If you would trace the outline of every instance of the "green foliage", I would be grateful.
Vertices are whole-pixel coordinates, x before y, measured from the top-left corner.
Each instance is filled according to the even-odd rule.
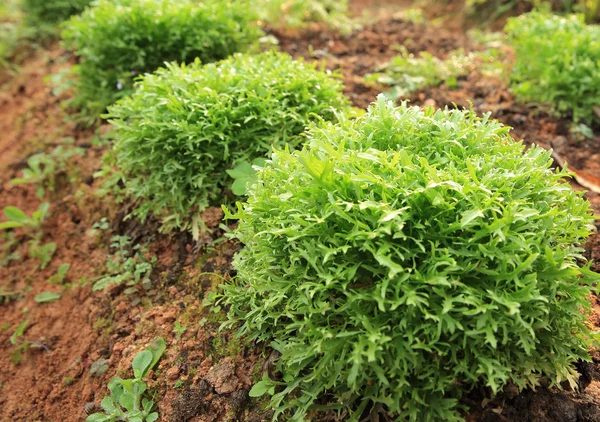
[[[153,422],[158,420],[159,414],[153,410],[155,402],[143,397],[148,387],[143,380],[150,369],[154,367],[166,349],[166,343],[162,338],[158,338],[146,349],[135,356],[132,362],[132,366],[134,373],[134,379],[123,379],[116,377],[109,382],[108,387],[111,393],[102,400],[101,406],[106,413],[96,413],[87,417],[86,422],[112,422],[119,421],[142,422]]]
[[[37,303],[50,303],[60,299],[61,295],[60,293],[55,292],[45,291],[35,296],[34,301]]]
[[[567,172],[552,170],[550,151],[534,146],[528,149],[512,140],[505,126],[469,111],[424,109],[403,105],[398,108],[380,98],[363,118],[312,128],[303,151],[277,151],[257,175],[258,181],[249,188],[248,203],[239,207],[237,236],[245,245],[234,260],[238,278],[225,286],[216,304],[229,305],[229,326],[240,324],[239,334],[270,345],[281,354],[277,367],[283,374],[283,382],[264,382],[252,390],[254,396],[279,386],[271,401],[280,420],[302,420],[320,396],[319,406],[348,410],[347,421],[357,421],[368,406],[382,407],[399,421],[460,421],[457,405],[462,392],[479,385],[497,392],[512,381],[520,388],[536,385],[546,376],[554,386],[565,380],[574,385],[578,375],[572,365],[580,359],[589,360],[590,332],[585,319],[592,309],[587,298],[600,277],[587,266],[580,267],[582,247],[594,221],[588,203],[563,180]]]
[[[506,27],[510,40],[516,51],[516,58],[511,77],[511,88],[521,100],[550,104],[557,114],[572,116],[575,122],[582,121],[586,123],[600,122],[600,42],[600,26],[586,25],[581,16],[560,17],[543,12],[536,11],[509,20]],[[594,112],[594,108],[598,108],[598,114]]]
[[[31,217],[26,215],[23,211],[18,208],[11,206],[4,207],[4,214],[8,221],[2,222],[0,224],[0,230],[16,228],[25,228],[35,230],[41,230],[41,226],[47,216],[50,205],[49,203],[43,203],[32,215]]]
[[[127,236],[114,236],[111,240],[111,248],[116,252],[107,258],[106,275],[97,280],[93,286],[94,291],[102,290],[112,284],[120,284],[124,283],[130,287],[124,291],[127,294],[135,293],[137,290],[134,286],[141,283],[144,288],[150,288],[151,283],[150,278],[153,269],[153,265],[156,261],[156,257],[147,258],[148,252],[146,247],[140,244],[131,245],[131,238]]]
[[[48,283],[53,284],[62,284],[64,281],[67,275],[70,268],[70,264],[66,263],[64,264],[63,264],[58,268],[57,273],[52,276],[48,279]]]
[[[57,24],[66,20],[73,15],[81,13],[93,0],[22,0],[22,6],[24,11],[27,15],[27,19],[34,23]]]
[[[235,7],[224,5],[223,0],[208,0],[200,2],[181,0],[101,0],[93,7],[88,9],[81,15],[73,18],[64,26],[63,37],[68,46],[73,47],[80,58],[80,65],[75,69],[79,79],[77,87],[79,97],[75,105],[96,116],[116,100],[131,93],[135,76],[154,71],[166,62],[190,62],[197,58],[206,63],[221,60],[236,52],[245,51],[263,34],[259,28],[250,24],[254,17],[253,6],[246,0],[236,3]]]
[[[123,180],[127,193],[140,201],[134,214],[144,220],[150,212],[162,218],[167,228],[187,228],[197,234],[201,227],[199,213],[208,206],[227,202],[232,178],[226,171],[265,155],[275,146],[279,148],[287,144],[294,148],[302,141],[301,135],[308,123],[320,119],[335,120],[337,110],[348,110],[348,101],[342,94],[342,84],[325,71],[317,69],[316,65],[294,60],[288,55],[270,52],[257,55],[237,55],[221,62],[202,66],[199,62],[180,66],[171,64],[152,75],[147,75],[140,81],[134,94],[111,107],[108,115],[114,130],[114,152],[119,169],[125,176]]]
[[[52,259],[56,251],[56,244],[52,241],[43,245],[39,239],[35,239],[30,241],[29,245],[28,254],[30,258],[36,259],[40,260],[40,269],[44,269],[48,266]]]
[[[348,4],[348,0],[258,0],[255,4],[261,19],[275,26],[290,27],[301,27],[310,22],[322,22],[332,27],[347,30],[351,29],[352,25],[347,15]]]
[[[34,184],[36,187],[36,195],[40,200],[45,196],[46,190],[54,192],[56,188],[55,182],[57,174],[65,169],[68,160],[75,155],[81,155],[86,152],[83,148],[67,146],[62,145],[55,148],[50,154],[46,153],[39,153],[32,156],[27,161],[29,168],[22,170],[23,175],[19,178],[12,179],[10,183],[14,185],[25,184]]]
[[[26,320],[20,324],[13,333],[10,338],[10,342],[15,348],[11,351],[10,355],[12,363],[16,365],[20,363],[22,359],[23,354],[28,350],[30,346],[30,342],[24,337],[24,333],[30,320]]]
[[[457,78],[468,73],[474,58],[473,54],[466,55],[463,51],[459,50],[450,53],[448,59],[444,60],[438,58],[427,52],[420,52],[418,57],[408,52],[405,47],[401,45],[400,54],[387,63],[377,69],[377,73],[367,76],[367,81],[375,81],[381,84],[391,86],[391,90],[384,95],[390,99],[394,100],[426,87],[433,87],[445,83],[452,88],[457,86]]]

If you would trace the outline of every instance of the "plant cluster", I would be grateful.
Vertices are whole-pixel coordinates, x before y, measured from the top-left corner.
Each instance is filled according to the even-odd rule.
[[[66,20],[74,15],[80,14],[93,0],[22,0],[22,6],[28,20],[35,24],[57,24]]]
[[[344,30],[350,30],[352,26],[347,15],[348,5],[348,0],[258,0],[257,7],[260,19],[270,23],[272,25],[286,27],[301,27],[310,22],[322,22],[332,27]]]
[[[126,294],[131,294],[137,292],[136,285],[141,284],[145,289],[149,289],[151,285],[150,277],[153,269],[153,265],[156,261],[156,257],[147,258],[148,252],[147,247],[141,244],[131,245],[131,238],[127,236],[112,236],[110,248],[116,252],[107,258],[106,274],[95,282],[92,289],[95,291],[102,290],[113,284],[124,284],[129,287],[125,291]]]
[[[221,60],[236,52],[245,51],[262,35],[262,31],[251,23],[255,18],[254,7],[246,0],[225,6],[221,0],[208,0],[200,2],[173,0],[99,0],[93,7],[89,8],[81,15],[73,18],[64,26],[63,37],[67,45],[74,48],[80,59],[80,64],[76,68],[78,98],[74,104],[93,115],[99,115],[108,105],[132,92],[134,78],[156,69],[171,61],[190,62],[198,58],[204,63]]]
[[[390,99],[395,100],[408,95],[415,91],[427,87],[433,87],[445,83],[452,88],[456,87],[458,77],[468,74],[470,68],[473,64],[474,54],[465,54],[461,49],[450,53],[448,59],[444,60],[438,58],[425,51],[420,52],[418,56],[408,52],[405,47],[401,45],[399,55],[377,69],[377,73],[372,74],[367,77],[367,81],[372,81],[392,87],[385,95]]]
[[[343,96],[341,81],[314,65],[294,60],[286,54],[269,52],[257,55],[236,55],[219,63],[204,65],[197,61],[189,65],[171,65],[141,79],[134,94],[109,108],[109,118],[114,130],[114,153],[127,193],[140,200],[134,215],[144,219],[151,213],[162,218],[166,227],[191,228],[196,235],[202,227],[200,212],[210,205],[226,203],[233,179],[252,179],[247,168],[238,168],[239,163],[248,163],[267,154],[272,147],[297,146],[308,123],[317,120],[336,120],[336,112],[349,109],[347,99]],[[242,194],[245,187],[239,181],[234,189]],[[238,170],[228,175],[227,169]]]
[[[27,161],[28,167],[22,171],[22,177],[12,179],[10,183],[14,185],[25,184],[34,184],[36,188],[36,195],[40,200],[44,197],[47,191],[54,192],[56,188],[56,176],[66,168],[67,162],[70,158],[76,155],[81,155],[86,152],[83,148],[62,145],[57,147],[50,153],[40,153],[32,155]]]
[[[582,247],[594,221],[588,203],[564,181],[567,172],[552,170],[550,151],[534,146],[528,149],[511,139],[507,127],[471,111],[422,109],[405,105],[395,108],[382,97],[362,118],[311,128],[306,146],[300,151],[277,150],[257,175],[257,182],[250,186],[247,203],[239,207],[237,236],[245,246],[233,261],[239,277],[224,286],[215,303],[229,306],[229,322],[224,326],[240,325],[239,334],[269,344],[281,354],[277,364],[283,381],[263,381],[251,392],[255,396],[272,391],[276,418],[303,421],[309,411],[320,408],[339,409],[348,421],[358,421],[364,411],[382,409],[402,421],[460,421],[458,398],[475,385],[488,386],[495,394],[511,381],[520,388],[537,385],[544,376],[555,386],[566,380],[573,385],[579,376],[573,366],[579,359],[588,360],[591,334],[585,318],[591,310],[588,295],[599,278],[587,265],[580,267]]]
[[[151,369],[157,364],[166,348],[166,343],[162,338],[158,338],[147,348],[134,357],[132,364],[134,379],[123,379],[119,377],[114,378],[107,384],[111,394],[102,400],[101,406],[106,413],[95,413],[86,417],[86,422],[112,422],[119,421],[142,422],[155,422],[159,416],[154,410],[154,402],[144,397],[147,387],[143,380]]]
[[[585,123],[600,122],[600,69],[598,65],[600,61],[600,26],[585,24],[582,16],[575,15],[562,17],[539,11],[535,11],[509,20],[506,27],[510,41],[515,48],[516,58],[511,77],[511,88],[520,99],[539,103],[549,103],[556,114],[572,116],[575,122],[581,121]]]

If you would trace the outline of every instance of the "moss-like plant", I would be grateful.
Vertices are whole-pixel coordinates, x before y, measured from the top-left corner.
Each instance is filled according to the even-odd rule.
[[[275,393],[271,401],[280,420],[302,420],[308,412],[321,406],[349,411],[348,421],[358,421],[365,411],[384,411],[399,421],[460,421],[460,394],[479,384],[497,392],[511,381],[521,388],[535,385],[545,376],[555,385],[567,380],[573,385],[578,376],[573,364],[579,359],[589,360],[590,331],[586,323],[591,285],[600,279],[588,266],[579,267],[583,243],[590,232],[593,219],[587,202],[564,182],[565,172],[552,170],[550,152],[535,146],[529,149],[511,139],[505,126],[467,111],[395,107],[381,99],[364,117],[337,125],[330,124],[311,129],[306,147],[297,152],[277,151],[257,175],[257,182],[249,188],[248,202],[239,210],[237,236],[246,245],[236,257],[237,280],[226,285],[217,303],[229,305],[229,323],[253,340],[267,342],[282,355],[277,364],[284,377],[282,383],[263,379],[250,394]]]
[[[22,6],[28,20],[34,23],[55,24],[62,22],[74,15],[81,13],[93,0],[23,0]]]
[[[245,51],[262,35],[262,31],[251,23],[256,18],[252,6],[245,0],[236,2],[235,7],[220,0],[207,0],[200,2],[181,0],[100,0],[95,5],[65,24],[63,37],[67,45],[74,48],[82,63],[75,69],[79,80],[77,85],[78,97],[76,104],[92,115],[97,115],[116,100],[131,93],[136,76],[156,69],[171,61],[191,62],[198,58],[205,63],[221,60],[236,52]]]
[[[562,17],[539,11],[535,11],[510,20],[505,28],[515,49],[516,58],[511,77],[511,88],[521,100],[550,104],[554,111],[559,115],[572,116],[574,120],[589,123],[594,121],[600,123],[600,25],[586,25],[582,16],[575,15]]]
[[[270,152],[272,146],[282,148],[285,144],[294,147],[302,140],[301,135],[308,123],[319,119],[336,120],[336,110],[344,111],[349,101],[342,95],[342,83],[326,71],[317,69],[316,65],[294,60],[288,55],[269,52],[254,56],[240,54],[219,63],[202,66],[199,62],[181,66],[173,64],[141,79],[134,94],[109,108],[109,116],[114,129],[114,151],[118,167],[125,174],[124,183],[128,193],[141,201],[135,214],[143,219],[151,212],[164,218],[170,227],[187,227],[208,205],[217,205],[227,202],[228,189],[235,178],[243,181],[252,170],[250,163]]]

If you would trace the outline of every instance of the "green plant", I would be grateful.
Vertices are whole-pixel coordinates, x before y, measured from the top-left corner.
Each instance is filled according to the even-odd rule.
[[[66,263],[64,264],[63,264],[58,268],[57,273],[53,275],[48,279],[48,283],[53,284],[61,284],[64,282],[70,268],[70,264]]]
[[[352,27],[350,20],[347,15],[348,4],[348,0],[259,0],[255,3],[260,19],[276,26],[291,27],[301,27],[310,22],[322,22],[330,26],[344,30],[350,30]]]
[[[49,203],[42,203],[36,212],[35,210],[31,217],[26,215],[23,211],[18,208],[11,206],[4,207],[4,214],[8,221],[0,222],[0,230],[19,228],[25,228],[37,231],[41,230],[41,226],[47,216],[50,205]]]
[[[511,76],[511,88],[521,100],[550,104],[556,114],[572,116],[574,122],[600,122],[600,69],[598,65],[600,58],[600,26],[584,24],[582,16],[571,16],[561,17],[539,11],[535,11],[509,20],[505,28],[516,53],[516,57]]]
[[[162,338],[158,338],[146,349],[135,356],[132,362],[134,379],[122,379],[118,377],[113,378],[107,385],[111,393],[102,400],[101,406],[106,413],[94,413],[86,418],[86,422],[111,422],[118,421],[141,422],[153,422],[157,420],[159,415],[153,410],[154,402],[144,397],[147,387],[143,380],[151,369],[156,365],[166,348],[166,343]]]
[[[473,64],[474,54],[466,54],[461,50],[451,52],[446,60],[439,59],[427,52],[420,52],[418,57],[408,52],[404,46],[399,47],[400,54],[387,63],[379,67],[376,74],[367,75],[367,81],[374,81],[381,84],[391,86],[391,90],[384,94],[390,99],[396,99],[406,96],[415,91],[427,87],[433,87],[445,82],[451,89],[457,85],[457,78],[468,73],[470,68]]]
[[[36,185],[36,195],[39,200],[43,198],[47,190],[54,192],[56,188],[55,180],[58,173],[64,170],[69,159],[74,156],[84,154],[85,150],[81,148],[62,145],[55,148],[51,154],[43,153],[39,153],[32,156],[27,161],[29,168],[22,170],[23,177],[13,179],[9,182],[14,185],[25,184],[32,184]]]
[[[177,321],[174,326],[173,331],[176,335],[176,338],[179,340],[183,334],[187,329],[186,327],[182,325],[179,321]]]
[[[33,24],[57,24],[66,20],[73,15],[81,13],[93,0],[23,0],[22,5],[23,9],[26,14],[28,20]]]
[[[116,252],[107,258],[106,274],[94,283],[93,288],[94,291],[102,290],[112,284],[120,284],[124,283],[130,287],[124,291],[127,294],[135,293],[137,290],[134,286],[140,283],[146,289],[150,288],[151,282],[150,277],[153,269],[153,265],[156,261],[156,257],[147,258],[148,252],[146,247],[140,244],[131,245],[131,238],[127,236],[113,236],[110,247]]]
[[[52,259],[56,251],[56,245],[54,242],[50,242],[42,244],[40,239],[34,239],[29,242],[28,254],[31,258],[40,260],[40,269],[44,269],[48,266]]]
[[[15,365],[19,364],[22,359],[22,355],[29,349],[30,345],[29,341],[24,338],[24,333],[27,326],[30,320],[26,320],[20,324],[13,333],[10,338],[10,342],[15,348],[10,352],[11,360]]]
[[[318,70],[316,65],[294,60],[288,55],[272,52],[257,55],[237,55],[219,63],[202,66],[199,62],[180,66],[172,64],[152,75],[147,75],[140,81],[134,94],[109,108],[108,116],[114,129],[114,152],[119,170],[125,175],[123,180],[127,193],[140,201],[134,215],[144,220],[151,213],[163,218],[166,227],[191,229],[196,237],[202,226],[200,212],[210,205],[227,202],[232,181],[226,170],[264,156],[273,147],[296,146],[303,140],[301,135],[307,123],[320,119],[335,120],[337,111],[348,110],[348,101],[342,94],[342,84],[323,70]]]
[[[344,420],[359,421],[363,412],[383,410],[398,421],[459,421],[460,394],[476,386],[488,386],[495,394],[511,381],[520,388],[535,386],[545,377],[555,386],[566,380],[573,386],[579,376],[573,366],[579,359],[588,360],[592,335],[586,319],[591,309],[588,296],[600,277],[584,263],[581,246],[594,226],[589,204],[564,181],[567,172],[552,170],[551,152],[535,145],[528,149],[511,139],[507,127],[471,111],[422,109],[404,104],[396,109],[382,97],[362,118],[312,128],[305,148],[295,152],[277,150],[249,189],[247,204],[238,206],[236,235],[245,246],[233,260],[238,277],[224,286],[215,303],[229,306],[227,327],[240,324],[239,333],[252,341],[267,342],[281,354],[276,367],[282,372],[282,381],[263,382],[252,395],[271,390],[276,419],[303,420],[308,411],[326,407],[348,413]]]
[[[74,48],[80,59],[80,64],[74,69],[79,80],[77,84],[78,98],[74,105],[96,116],[116,100],[132,93],[133,81],[138,75],[153,71],[167,62],[190,62],[198,58],[205,63],[221,60],[236,52],[247,51],[262,34],[262,30],[250,23],[254,18],[253,6],[246,0],[237,2],[235,7],[223,4],[222,0],[207,0],[200,2],[181,0],[101,0],[93,7],[89,8],[81,15],[73,18],[64,26],[63,37],[67,45]]]

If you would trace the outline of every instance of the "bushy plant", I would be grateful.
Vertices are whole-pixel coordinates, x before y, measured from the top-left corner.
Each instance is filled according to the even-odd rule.
[[[243,179],[253,160],[266,155],[273,146],[280,148],[286,145],[294,147],[300,143],[302,133],[309,122],[319,119],[336,120],[336,110],[346,110],[348,101],[342,94],[342,85],[337,78],[311,64],[294,60],[286,54],[268,52],[258,55],[238,55],[216,64],[201,65],[198,61],[189,65],[170,65],[140,80],[135,93],[109,108],[109,115],[114,131],[114,152],[118,168],[125,174],[124,183],[128,193],[141,201],[135,213],[144,220],[150,212],[163,218],[169,227],[190,227],[190,220],[197,231],[200,226],[198,214],[208,206],[227,202],[228,188],[234,179]]]
[[[135,76],[153,71],[168,61],[191,62],[198,58],[204,63],[221,60],[236,52],[245,51],[262,35],[262,31],[251,23],[255,16],[252,6],[247,0],[236,2],[235,7],[220,0],[196,2],[185,0],[100,0],[94,7],[88,8],[82,15],[72,18],[65,26],[63,37],[67,45],[74,48],[82,63],[75,69],[79,80],[77,88],[79,95],[76,104],[93,115],[103,112],[106,106],[131,93]]]
[[[70,17],[81,13],[93,0],[23,0],[22,3],[23,10],[26,12],[28,20],[35,23],[56,24],[66,20]]]
[[[600,26],[585,24],[582,16],[571,16],[561,17],[538,11],[510,19],[506,27],[510,40],[516,51],[516,58],[511,77],[511,88],[521,100],[550,104],[556,113],[562,115],[572,115],[574,120],[589,123],[593,121],[600,122],[600,109],[594,112],[594,108],[600,107],[600,69],[598,65],[600,61]]]
[[[237,236],[245,245],[234,261],[239,276],[226,286],[215,302],[229,306],[229,325],[241,325],[239,333],[270,345],[282,354],[277,364],[284,381],[261,380],[250,394],[275,393],[271,401],[280,420],[302,420],[317,405],[347,411],[345,420],[359,421],[364,411],[384,411],[399,421],[459,421],[460,394],[476,385],[487,386],[495,393],[511,381],[521,388],[535,385],[546,376],[554,386],[565,380],[573,384],[578,376],[572,365],[579,359],[589,360],[590,331],[586,324],[591,286],[600,279],[588,266],[580,267],[581,247],[593,226],[588,204],[562,180],[567,173],[552,170],[550,152],[535,146],[527,150],[510,138],[507,127],[467,111],[395,107],[381,98],[361,119],[311,129],[305,148],[298,152],[276,151],[249,188],[248,201],[239,210]]]

